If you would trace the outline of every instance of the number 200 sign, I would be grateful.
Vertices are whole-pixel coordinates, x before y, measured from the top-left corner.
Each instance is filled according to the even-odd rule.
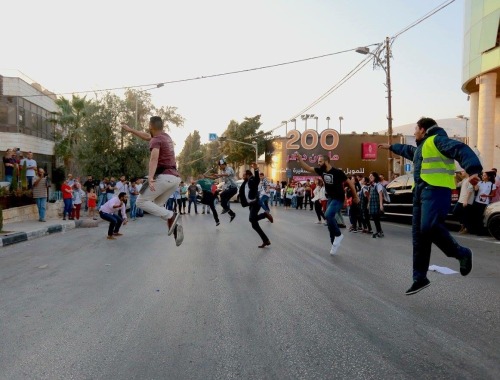
[[[316,149],[318,142],[323,150],[333,150],[339,145],[339,135],[337,131],[333,129],[328,129],[324,130],[319,134],[314,130],[308,129],[301,134],[298,130],[292,130],[288,131],[287,136],[286,149],[291,150],[297,150],[301,148],[308,150]]]

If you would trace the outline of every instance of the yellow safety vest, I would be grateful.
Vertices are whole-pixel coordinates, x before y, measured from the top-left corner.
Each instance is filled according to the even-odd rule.
[[[440,153],[434,142],[436,135],[426,138],[422,148],[422,156],[423,158],[420,176],[425,182],[433,186],[446,187],[452,189],[456,189],[455,178],[454,179],[455,167],[454,160],[447,157]]]

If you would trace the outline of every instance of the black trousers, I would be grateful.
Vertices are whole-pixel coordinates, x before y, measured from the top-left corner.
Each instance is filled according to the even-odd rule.
[[[310,191],[306,191],[305,193],[304,204],[305,202],[305,206],[306,210],[307,208],[308,203],[310,206],[310,210],[313,210],[313,202],[311,200],[311,193]]]
[[[230,209],[230,204],[229,200],[230,200],[232,196],[236,194],[238,190],[237,187],[229,187],[220,193],[221,205],[224,210],[227,210],[229,215],[232,216],[236,214]]]
[[[258,213],[261,207],[258,201],[254,201],[256,202],[252,202],[249,206],[250,215],[249,216],[249,220],[251,224],[253,229],[257,232],[264,243],[268,242],[270,240],[267,236],[263,231],[259,224],[259,220],[266,218],[266,216],[264,212],[260,213],[261,214]]]
[[[215,207],[215,196],[212,192],[203,190],[203,196],[201,202],[202,204],[207,205],[209,206],[214,218],[215,222],[218,223],[219,221],[218,215],[217,211]]]
[[[314,205],[317,217],[318,217],[318,221],[321,221],[321,218],[323,218],[323,220],[326,220],[326,218],[323,212],[321,202],[318,200],[317,199],[314,203]]]
[[[118,233],[121,226],[123,222],[123,220],[121,216],[117,214],[111,214],[105,213],[101,211],[99,214],[101,218],[109,222],[108,235],[112,237],[113,233]]]

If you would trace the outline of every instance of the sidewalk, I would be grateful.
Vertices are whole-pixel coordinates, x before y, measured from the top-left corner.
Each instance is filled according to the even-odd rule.
[[[45,222],[40,222],[36,220],[5,224],[2,229],[5,231],[0,232],[0,247],[14,244],[25,241],[34,239],[55,233],[64,232],[79,227],[92,227],[97,227],[98,222],[85,217],[78,221],[74,220],[50,219]]]

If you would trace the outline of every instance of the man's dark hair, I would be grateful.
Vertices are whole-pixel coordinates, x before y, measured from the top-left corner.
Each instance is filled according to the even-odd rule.
[[[154,129],[159,130],[163,130],[164,125],[162,120],[161,117],[157,116],[152,116],[150,119],[150,124]]]
[[[329,156],[327,155],[318,155],[318,157],[321,156],[323,158],[324,162],[329,162],[331,161]]]
[[[246,170],[246,172],[245,173],[249,176],[253,176],[253,174],[251,170]]]
[[[418,124],[419,128],[422,128],[427,131],[430,127],[437,125],[436,121],[431,118],[422,117],[421,119],[417,121],[417,126]]]
[[[125,196],[126,196],[126,192],[120,192],[118,196],[119,199]]]

